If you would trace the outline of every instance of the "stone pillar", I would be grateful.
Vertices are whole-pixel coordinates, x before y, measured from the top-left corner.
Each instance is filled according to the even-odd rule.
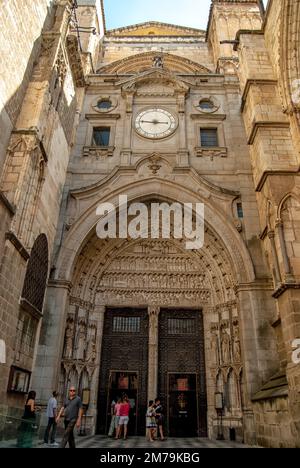
[[[157,397],[158,385],[158,331],[160,307],[154,306],[149,306],[148,310],[149,318],[149,340],[148,375],[148,400],[153,400]]]
[[[291,268],[290,261],[288,255],[287,250],[284,233],[284,228],[283,223],[281,220],[277,220],[276,225],[277,231],[278,229],[278,234],[279,238],[281,251],[283,259],[284,272],[286,276],[285,280],[287,281],[291,281],[292,279]]]
[[[273,284],[269,283],[257,282],[239,285],[236,289],[237,296],[239,301],[239,316],[245,384],[244,389],[244,435],[245,443],[252,445],[256,444],[256,435],[252,403],[252,398],[261,388],[263,383],[267,382],[270,377],[278,372],[278,364],[279,360],[278,356],[276,338],[271,324],[274,320],[276,313],[275,303],[272,297]]]
[[[134,93],[131,91],[127,91],[123,93],[126,101],[126,116],[124,120],[123,148],[121,152],[121,166],[127,166],[131,165],[131,158],[132,150],[131,152],[132,144],[132,129],[133,109]]]
[[[283,334],[288,362],[287,369],[287,377],[289,385],[289,408],[293,423],[292,429],[292,433],[298,448],[300,445],[300,366],[292,361],[292,355],[293,349],[292,345],[293,341],[300,338],[300,287],[299,283],[294,285],[286,285],[286,289],[277,297],[280,314]]]
[[[179,150],[177,153],[177,166],[181,167],[185,167],[189,166],[189,153],[187,147],[187,139],[186,118],[185,105],[186,97],[185,93],[180,93],[177,97],[177,103],[179,119],[179,137],[180,143]]]
[[[69,304],[70,283],[66,281],[57,280],[49,282],[45,306],[45,314],[43,319],[40,339],[35,369],[33,376],[31,387],[37,391],[37,397],[41,404],[46,404],[53,391],[57,388],[58,378],[60,372],[62,355],[63,351],[66,320]]]
[[[270,231],[268,234],[268,236],[270,240],[272,255],[274,265],[275,273],[276,285],[277,287],[280,283],[281,285],[281,277],[279,264],[277,252],[276,247],[275,239],[275,235],[274,231]]]
[[[91,418],[90,424],[93,435],[95,433],[97,420],[98,408],[98,392],[101,361],[102,350],[103,334],[105,314],[106,306],[100,303],[96,303],[93,315],[97,322],[97,339],[96,343],[97,349],[97,355],[95,363],[95,369],[93,374],[91,386],[90,403],[88,414],[89,418]]]

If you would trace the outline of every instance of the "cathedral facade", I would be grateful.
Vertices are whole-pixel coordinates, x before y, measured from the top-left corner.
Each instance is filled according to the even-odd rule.
[[[4,83],[1,92],[0,197],[0,335],[2,354],[0,366],[0,414],[19,414],[29,389],[36,389],[39,402],[44,405],[55,388],[63,400],[70,386],[75,384],[86,406],[87,427],[91,434],[108,432],[111,401],[126,392],[132,404],[131,434],[144,435],[147,400],[160,396],[165,405],[166,432],[175,437],[220,437],[220,414],[225,439],[270,447],[300,447],[300,367],[295,349],[300,343],[300,186],[299,178],[300,120],[300,60],[298,47],[300,38],[300,0],[270,0],[266,12],[260,0],[212,0],[207,31],[155,22],[150,22],[108,31],[103,4],[100,0],[39,0],[19,11],[16,2],[11,0],[2,7],[6,12],[2,35],[16,60],[3,56]],[[148,207],[153,203],[205,204],[205,235],[202,249],[187,250],[181,238],[121,237],[101,239],[97,234],[97,209],[100,203],[117,205],[121,196]],[[21,32],[25,36],[22,56],[18,55]],[[10,36],[14,23],[19,24],[13,41]]]

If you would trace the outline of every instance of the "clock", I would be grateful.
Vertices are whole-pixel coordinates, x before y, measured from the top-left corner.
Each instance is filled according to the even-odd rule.
[[[140,112],[136,118],[135,123],[135,128],[138,134],[144,137],[155,140],[165,138],[172,134],[176,130],[177,126],[177,120],[171,113],[166,110],[159,108],[152,108]]]

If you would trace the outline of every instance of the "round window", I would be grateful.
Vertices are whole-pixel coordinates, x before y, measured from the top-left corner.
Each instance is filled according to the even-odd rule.
[[[107,99],[102,99],[104,100],[100,100],[97,105],[98,109],[103,110],[107,110],[111,108],[112,107],[112,103],[111,101]]]
[[[214,104],[211,100],[207,99],[204,99],[200,101],[199,105],[202,110],[213,110],[215,108]]]

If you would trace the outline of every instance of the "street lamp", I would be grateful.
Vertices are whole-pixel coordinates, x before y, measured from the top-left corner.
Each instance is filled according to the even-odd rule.
[[[224,406],[224,402],[223,393],[221,392],[216,392],[215,395],[215,408],[217,413],[218,419],[218,431],[217,440],[223,441],[225,440],[223,430],[223,418]]]

